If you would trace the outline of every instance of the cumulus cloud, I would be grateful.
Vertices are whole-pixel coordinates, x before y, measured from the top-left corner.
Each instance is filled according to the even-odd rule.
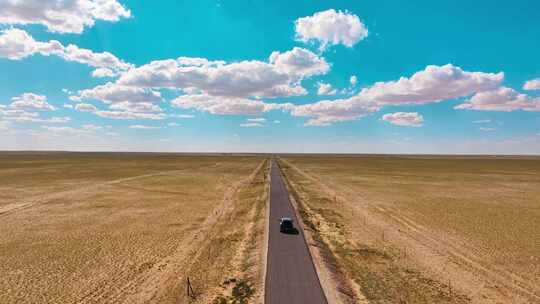
[[[96,115],[104,118],[122,120],[161,120],[166,118],[166,115],[162,113],[141,113],[125,111],[105,111],[100,110],[98,111],[92,112]]]
[[[264,126],[260,123],[254,122],[248,122],[240,124],[240,126],[246,128],[260,127]]]
[[[326,74],[330,69],[330,65],[322,58],[310,51],[302,48],[294,47],[292,50],[281,53],[276,51],[270,55],[269,62],[274,65],[277,70],[285,74],[301,78],[316,75]]]
[[[57,56],[67,61],[76,62],[97,68],[103,68],[116,71],[124,71],[132,67],[132,65],[123,61],[112,54],[108,52],[104,52],[96,53],[91,50],[79,48],[78,46],[71,44],[67,46],[62,45],[59,41],[53,40],[46,42],[41,42],[37,41],[24,30],[12,28],[2,31],[0,37],[0,57],[7,58],[13,60],[20,60],[35,54],[40,54],[44,56]],[[102,75],[103,71],[97,73]]]
[[[66,123],[72,120],[71,119],[70,117],[63,116],[65,117],[53,117],[46,119],[41,120],[41,122],[57,124]]]
[[[355,96],[345,99],[329,100],[325,100],[310,104],[299,105],[291,109],[291,115],[299,117],[311,117],[306,123],[307,126],[327,126],[333,123],[355,120],[359,119],[367,115],[377,112],[380,108],[377,104],[364,99],[359,96]]]
[[[195,117],[194,115],[188,114],[172,114],[169,116],[174,117],[185,119],[191,119]]]
[[[69,0],[65,1],[49,0],[29,0],[24,1],[16,0],[2,0],[0,3],[0,24],[19,24],[23,25],[32,24],[39,24],[45,26],[50,32],[69,33],[82,33],[85,27],[90,27],[94,25],[96,20],[101,20],[114,22],[131,16],[131,12],[127,9],[116,0]]]
[[[94,131],[98,130],[102,130],[103,128],[102,126],[90,124],[86,124],[82,126],[83,129],[88,130]]]
[[[492,111],[498,111],[509,112],[518,110],[531,111],[540,111],[540,98],[532,98],[525,94],[518,93],[518,92],[511,88],[505,87],[501,87],[494,90],[481,92],[474,95],[466,102],[455,107],[457,109]]]
[[[489,132],[496,131],[496,128],[484,127],[480,127],[479,129],[480,131]]]
[[[130,125],[129,128],[133,129],[146,130],[159,129],[162,127],[156,126],[140,125]]]
[[[193,109],[219,115],[258,115],[271,110],[285,109],[291,106],[291,104],[279,104],[265,103],[259,100],[254,100],[245,98],[229,97],[219,97],[201,94],[202,95],[183,95],[171,101],[172,106],[185,109]]]
[[[330,67],[324,59],[307,50],[299,48],[294,49],[283,53],[273,52],[268,62],[254,60],[229,63],[210,61],[200,58],[192,58],[182,57],[176,60],[164,60],[154,61],[142,66],[130,70],[122,75],[117,83],[121,85],[143,88],[161,88],[180,89],[192,96],[202,94],[216,96],[244,98],[268,98],[304,95],[308,92],[298,83],[305,77],[327,73]]]
[[[97,111],[97,109],[94,105],[86,103],[80,103],[75,105],[75,110],[83,112],[92,112]]]
[[[249,118],[245,120],[248,122],[253,122],[262,123],[266,122],[266,118]]]
[[[498,73],[468,72],[450,64],[442,66],[429,65],[422,71],[417,72],[409,78],[403,77],[396,81],[384,82],[378,82],[371,86],[362,90],[359,94],[366,99],[375,101],[381,105],[419,104],[423,104],[458,98],[468,96],[474,93],[493,89],[499,86],[504,78],[503,72]]]
[[[117,74],[112,70],[108,68],[99,68],[95,70],[94,70],[91,75],[95,78],[102,78],[109,77],[107,78],[115,77]]]
[[[125,101],[123,102],[115,103],[108,107],[112,110],[119,110],[133,112],[144,112],[148,113],[153,112],[160,112],[164,111],[157,105],[149,102],[137,102]]]
[[[78,96],[79,96],[83,99],[94,99],[102,101],[105,103],[114,103],[125,102],[140,103],[138,102],[147,103],[157,103],[162,101],[161,93],[148,89],[120,85],[111,82],[93,88],[80,91]]]
[[[325,100],[314,103],[295,106],[290,110],[293,116],[311,117],[305,125],[318,126],[326,126],[336,122],[341,122],[355,120],[378,111],[384,106],[401,105],[412,105],[439,102],[443,100],[459,98],[494,89],[499,86],[504,77],[503,73],[468,72],[452,65],[448,64],[443,66],[429,66],[408,78],[402,77],[397,81],[379,82],[361,91],[356,95],[345,99]]]
[[[523,89],[526,90],[540,90],[540,78],[536,78],[528,81],[523,85]]]
[[[42,126],[42,128],[52,133],[62,134],[73,135],[80,135],[87,134],[91,132],[91,130],[79,129],[71,127],[65,126],[61,127],[47,126]]]
[[[421,127],[424,121],[423,116],[415,112],[397,112],[393,113],[388,113],[382,116],[382,120],[386,121],[392,124],[400,126],[417,127]]]
[[[93,99],[101,101],[109,105],[109,110],[118,110],[128,112],[147,113],[158,112],[162,112],[162,109],[156,104],[163,100],[159,92],[148,89],[120,85],[109,82],[109,83],[85,90],[79,91],[78,95],[73,97],[77,100]]]
[[[0,116],[4,120],[9,121],[13,121],[19,123],[34,123],[38,122],[43,123],[59,124],[69,122],[71,119],[68,117],[58,117],[42,118],[39,113],[35,112],[29,112],[25,110],[17,109],[6,109],[0,106]]]
[[[47,102],[47,96],[39,95],[31,93],[25,93],[21,95],[11,98],[12,103],[10,104],[10,108],[17,110],[31,110],[48,111],[52,111],[56,108]]]
[[[295,29],[297,39],[306,43],[312,41],[316,41],[320,43],[321,49],[325,49],[329,45],[335,45],[342,44],[348,47],[351,47],[358,42],[364,39],[368,36],[368,30],[364,24],[360,21],[359,17],[348,12],[337,11],[333,9],[315,13],[314,15],[300,18],[295,21]]]
[[[333,88],[331,84],[329,84],[322,82],[318,82],[317,84],[318,86],[317,95],[335,95],[337,92],[337,90]]]

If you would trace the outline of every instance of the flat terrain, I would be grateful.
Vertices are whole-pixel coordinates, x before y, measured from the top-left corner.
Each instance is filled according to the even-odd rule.
[[[344,271],[344,275],[356,284],[361,293],[372,303],[481,303],[540,303],[540,194],[540,159],[523,157],[412,157],[358,156],[354,157],[284,156],[281,162],[285,175],[295,189],[303,205],[302,212],[329,247],[331,263],[337,263]]]
[[[263,157],[237,156],[188,156],[165,154],[44,153],[0,153],[0,303],[187,303],[185,279],[190,276],[199,301],[204,302],[221,293],[225,298],[232,288],[221,283],[226,279],[249,286],[247,296],[261,296],[262,280],[260,249],[264,227],[264,214],[267,165]],[[231,228],[230,221],[244,223]]]
[[[269,226],[268,258],[265,293],[265,304],[291,303],[300,304],[326,304],[327,302],[320,283],[306,242],[304,238],[304,233],[289,199],[289,193],[282,179],[279,167],[273,160],[271,170],[271,180]],[[297,233],[281,233],[279,227],[279,220],[283,217],[293,218]]]

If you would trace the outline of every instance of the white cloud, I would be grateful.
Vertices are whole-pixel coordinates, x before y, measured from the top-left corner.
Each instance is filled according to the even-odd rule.
[[[266,118],[249,118],[245,120],[248,122],[255,122],[262,123],[266,122]]]
[[[104,118],[123,120],[140,120],[144,119],[153,120],[161,120],[166,118],[166,115],[162,113],[142,113],[123,111],[95,111],[94,114]]]
[[[11,102],[10,108],[17,110],[31,110],[48,111],[52,111],[56,108],[47,102],[47,96],[39,95],[31,93],[25,93],[19,96],[11,98],[12,104]]]
[[[422,104],[463,97],[471,95],[474,93],[493,89],[499,86],[504,78],[503,72],[497,73],[471,72],[463,71],[461,68],[448,64],[443,66],[439,66],[429,65],[422,71],[417,72],[409,78],[401,77],[398,81],[382,82],[378,82],[371,86],[362,90],[359,94],[363,97],[369,100],[375,101],[381,105]]]
[[[181,124],[173,122],[171,122],[167,124],[168,126],[173,127],[177,127],[181,126]]]
[[[29,112],[25,110],[19,109],[5,109],[5,107],[0,107],[0,115],[4,120],[17,122],[18,123],[32,123],[39,122],[44,123],[59,124],[68,122],[72,119],[69,117],[58,117],[42,118],[39,113],[35,112]]]
[[[318,86],[317,95],[335,95],[337,92],[337,90],[333,88],[331,84],[324,83],[322,82],[318,82],[317,84]]]
[[[492,121],[489,119],[486,119],[482,120],[476,120],[471,123],[480,124],[489,123]]]
[[[536,78],[528,81],[523,85],[523,89],[526,90],[540,90],[540,78]]]
[[[73,105],[69,104],[63,104],[63,107],[69,109],[73,109]]]
[[[418,127],[422,126],[424,121],[423,116],[415,112],[397,112],[393,113],[388,113],[382,116],[383,120],[395,125],[401,126]]]
[[[89,130],[79,129],[74,128],[65,126],[61,127],[46,126],[42,126],[42,128],[50,132],[60,134],[76,135],[87,134],[90,132]]]
[[[191,119],[195,117],[194,115],[188,114],[172,114],[169,116],[173,117],[185,119]]]
[[[532,98],[524,94],[519,93],[511,88],[505,87],[501,87],[494,90],[482,92],[480,92],[471,97],[468,101],[455,107],[457,109],[492,111],[498,111],[509,112],[518,110],[531,111],[540,111],[540,98]]]
[[[351,47],[368,36],[368,30],[364,24],[360,21],[359,17],[346,11],[342,12],[331,9],[322,12],[318,12],[311,16],[300,18],[295,21],[295,29],[297,39],[306,43],[312,41],[316,41],[320,43],[321,49],[325,49],[329,45],[333,45],[342,44],[348,47]]]
[[[281,122],[278,120],[277,120],[272,121],[276,124],[280,124]]]
[[[253,122],[246,122],[248,123],[244,123],[240,124],[241,127],[248,128],[258,127],[262,127],[262,124],[261,123]]]
[[[376,104],[364,99],[359,96],[355,96],[345,99],[329,100],[325,100],[310,104],[299,105],[294,107],[291,112],[293,116],[306,117],[312,117],[307,121],[306,125],[311,126],[327,126],[333,123],[355,120],[378,111],[381,108]]]
[[[357,76],[353,75],[352,75],[349,80],[352,87],[355,87],[356,86],[358,81]]]
[[[273,52],[268,62],[254,60],[237,62],[227,64],[222,62],[209,64],[203,64],[205,59],[181,57],[177,60],[166,60],[154,61],[140,67],[132,69],[122,75],[117,83],[121,85],[143,88],[163,88],[180,89],[191,95],[206,95],[245,98],[266,98],[304,95],[308,92],[300,85],[300,81],[305,77],[327,73],[329,69],[329,65],[324,59],[305,49],[297,48],[283,53]]]
[[[97,111],[97,109],[94,105],[86,103],[80,103],[75,105],[75,110],[83,112],[93,112]]]
[[[132,129],[149,130],[156,129],[160,129],[161,127],[156,126],[140,125],[131,125],[128,127]]]
[[[41,122],[48,123],[52,123],[57,124],[66,123],[72,120],[71,119],[70,117],[63,116],[65,117],[52,117],[48,119],[41,120]]]
[[[226,62],[224,61],[211,61],[205,58],[195,57],[179,57],[177,60],[180,65],[187,66],[221,66],[226,64]]]
[[[108,104],[112,103],[111,109],[120,109],[124,110],[131,109],[131,111],[144,112],[144,109],[155,112],[162,110],[153,103],[158,103],[163,100],[159,92],[148,89],[120,85],[110,82],[90,89],[79,91],[78,97],[83,100],[86,99],[93,99],[101,101]]]
[[[481,127],[478,129],[482,131],[489,132],[496,131],[496,128],[482,127]]]
[[[277,70],[285,74],[301,78],[316,75],[326,74],[330,69],[330,65],[322,58],[310,51],[302,48],[294,47],[292,50],[281,53],[276,51],[271,54],[269,58],[269,62],[274,65]]]
[[[90,124],[86,124],[82,126],[83,129],[88,130],[94,131],[98,130],[102,130],[103,128],[102,126]]]
[[[154,104],[150,102],[139,102],[123,101],[125,102],[120,102],[112,104],[109,108],[112,110],[119,110],[133,112],[141,112],[145,113],[154,112],[161,112],[163,111],[159,106]]]
[[[7,58],[13,60],[20,60],[35,54],[40,54],[44,56],[57,56],[67,61],[76,62],[97,68],[105,68],[117,71],[124,71],[132,67],[132,65],[123,61],[112,54],[108,52],[97,53],[87,49],[83,49],[71,44],[67,46],[62,45],[59,41],[51,40],[48,42],[41,42],[37,41],[24,30],[12,28],[2,31],[0,37],[0,57]]]
[[[229,97],[218,97],[200,94],[202,95],[183,95],[171,101],[172,106],[187,109],[193,109],[219,115],[259,115],[267,111],[281,109],[285,109],[291,104],[275,104],[265,103],[259,100],[253,100],[245,98]]]
[[[82,98],[78,96],[74,95],[70,96],[69,95],[69,99],[74,102],[82,102]]]
[[[12,0],[2,0],[0,3],[0,24],[19,24],[23,25],[32,24],[39,24],[45,26],[50,32],[69,33],[82,33],[85,27],[89,27],[93,26],[96,20],[117,21],[123,18],[127,18],[131,16],[131,12],[115,0],[70,0],[66,1],[48,0],[32,0],[28,1]]]
[[[464,71],[458,67],[448,64],[444,66],[428,66],[425,70],[417,72],[409,78],[401,77],[398,81],[382,82],[376,83],[370,87],[364,89],[356,95],[345,99],[325,100],[314,103],[295,106],[290,109],[293,116],[311,117],[305,125],[318,126],[326,126],[336,122],[356,120],[380,110],[384,106],[411,104],[423,104],[437,102],[444,100],[463,97],[495,88],[501,83],[504,77],[503,73],[494,74],[490,73]]]
[[[98,68],[92,72],[92,77],[97,78],[101,78],[110,77],[108,78],[114,77],[117,75],[114,71],[108,68]]]
[[[0,130],[8,130],[10,126],[10,122],[8,121],[0,121]]]

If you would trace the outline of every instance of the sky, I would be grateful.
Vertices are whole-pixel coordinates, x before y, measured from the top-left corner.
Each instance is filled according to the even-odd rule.
[[[446,1],[284,1],[226,0],[168,1],[88,0],[0,0],[0,150],[50,150],[95,151],[367,153],[492,154],[540,154],[540,2],[532,0],[499,1]]]

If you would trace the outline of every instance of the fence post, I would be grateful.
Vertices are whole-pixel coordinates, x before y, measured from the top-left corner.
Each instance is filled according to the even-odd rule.
[[[196,299],[196,295],[191,284],[189,277],[187,277],[187,293],[188,297],[193,298],[191,299]]]
[[[190,294],[190,281],[188,276],[187,279],[187,295],[188,297],[192,296]]]

